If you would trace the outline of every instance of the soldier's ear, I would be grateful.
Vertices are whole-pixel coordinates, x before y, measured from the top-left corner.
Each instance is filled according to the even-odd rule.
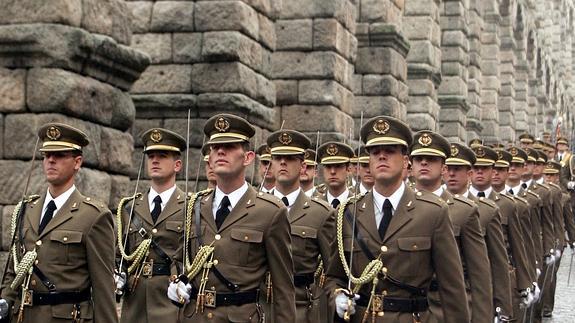
[[[74,157],[74,170],[77,171],[81,168],[83,161],[83,156],[81,155],[79,155]]]
[[[175,159],[174,169],[176,173],[180,171],[182,168],[182,161],[181,159],[177,159],[176,161]]]
[[[250,150],[251,151],[246,151],[244,155],[244,166],[248,166],[249,165],[254,161],[255,157],[255,152]]]

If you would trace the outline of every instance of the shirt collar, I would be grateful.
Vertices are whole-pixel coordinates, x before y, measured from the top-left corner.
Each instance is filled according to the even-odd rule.
[[[153,199],[157,196],[159,195],[162,201],[161,203],[162,211],[165,206],[169,200],[176,189],[176,185],[174,183],[174,186],[168,189],[161,193],[157,193],[151,186],[148,195],[148,200],[151,211],[153,209],[154,205]]]
[[[541,179],[534,181],[539,184],[544,184],[544,177],[539,178]]]
[[[361,194],[365,194],[371,190],[369,189],[368,189],[362,184],[364,183],[361,183],[359,189],[359,190]]]
[[[328,203],[330,203],[331,204],[334,199],[337,198],[341,204],[345,203],[347,201],[349,194],[349,190],[346,188],[344,192],[342,192],[339,196],[335,196],[335,198],[329,191],[328,189],[327,193],[327,197]]]
[[[470,197],[469,196],[469,190],[466,190],[464,193],[460,194],[462,196],[466,198]]]
[[[218,208],[224,196],[228,196],[228,198],[230,201],[230,207],[232,210],[235,206],[247,191],[249,187],[246,181],[244,184],[239,188],[232,192],[226,195],[223,191],[222,192],[218,186],[216,186],[214,198],[213,202],[215,207],[216,205]]]
[[[288,208],[291,208],[294,204],[301,190],[302,189],[298,187],[295,191],[292,192],[287,195],[284,195],[281,193],[276,189],[273,191],[274,195],[280,199],[281,199],[285,196],[288,200]]]
[[[305,195],[309,197],[313,197],[312,196],[314,192],[314,187],[312,187],[312,188],[304,192]]]
[[[262,192],[270,194],[274,194],[273,193],[275,190],[275,186],[270,189],[269,190],[262,186],[261,189]]]
[[[443,186],[440,186],[438,189],[432,192],[433,194],[439,197],[441,197],[441,194],[442,196],[444,190]]]
[[[43,207],[43,213],[44,213],[46,209],[49,202],[53,200],[56,206],[56,210],[59,210],[66,202],[72,194],[76,188],[74,184],[69,188],[69,189],[55,198],[52,197],[48,189],[47,188],[47,192]]]
[[[530,187],[532,183],[532,179],[527,180],[529,181],[522,181],[522,185],[523,183],[526,184],[527,188],[528,188]]]
[[[474,196],[477,197],[479,192],[472,184],[469,188],[469,192]],[[492,189],[491,185],[490,187],[489,187],[483,191],[485,193],[485,197],[487,198],[491,195]]]
[[[383,205],[385,201],[385,199],[389,199],[392,205],[394,211],[397,210],[400,201],[404,193],[405,189],[405,183],[402,182],[399,188],[393,193],[388,197],[386,197],[381,194],[375,189],[372,190],[374,199],[374,207],[378,210],[382,210]]]

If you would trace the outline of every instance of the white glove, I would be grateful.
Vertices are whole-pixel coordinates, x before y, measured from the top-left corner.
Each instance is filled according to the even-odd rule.
[[[533,282],[533,287],[534,285],[533,291],[532,289],[533,297],[534,301],[537,301],[539,299],[540,295],[540,288],[539,288],[537,283],[535,282]]]
[[[174,302],[180,304],[184,305],[189,303],[190,301],[192,286],[189,284],[185,284],[180,281],[176,283],[171,281],[167,293],[168,298]]]
[[[120,272],[122,273],[114,273],[114,281],[116,286],[116,290],[120,291],[124,289],[126,282],[126,273],[124,272]]]
[[[567,187],[569,190],[573,190],[575,187],[575,181],[570,181],[567,183]]]
[[[541,269],[537,268],[536,269],[536,274],[537,278],[539,278],[542,272],[541,273]]]
[[[561,251],[558,249],[556,249],[555,252],[555,259],[559,259],[561,256]]]
[[[528,289],[522,291],[521,294],[521,305],[523,308],[527,308],[528,307],[533,303],[534,299],[534,297],[528,287]]]
[[[8,303],[4,298],[0,299],[0,319],[4,319],[8,317],[9,313],[9,305]]]
[[[352,301],[351,308],[349,308],[349,302],[350,298],[349,298],[342,292],[341,292],[337,294],[335,299],[336,311],[339,317],[342,318],[344,317],[344,313],[349,310],[348,314],[352,315],[355,314],[355,309],[356,301],[361,297],[357,294],[355,294],[353,299],[350,301]]]
[[[545,260],[545,264],[549,266],[550,265],[554,263],[555,262],[555,258],[553,254],[552,254],[550,255],[549,255],[544,258]]]

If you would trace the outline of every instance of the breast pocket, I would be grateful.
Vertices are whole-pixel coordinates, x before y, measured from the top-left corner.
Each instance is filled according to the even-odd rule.
[[[405,273],[408,276],[417,276],[421,269],[420,265],[430,264],[431,258],[431,237],[406,237],[404,238],[398,238],[398,247],[400,251],[402,257],[409,261],[409,265]]]
[[[168,232],[164,242],[166,248],[171,250],[176,249],[180,246],[183,239],[183,226],[184,226],[182,221],[166,221],[165,224],[166,231]]]
[[[295,225],[291,227],[292,245],[292,253],[295,255],[305,256],[313,253],[317,250],[317,246],[316,242],[317,238],[317,229],[305,226],[299,226]]]
[[[54,248],[55,252],[51,254],[50,259],[52,261],[59,264],[69,264],[85,257],[85,251],[82,242],[83,233],[78,231],[56,230],[50,233],[50,240]]]
[[[262,259],[264,255],[264,249],[262,245],[263,239],[263,232],[259,230],[246,228],[235,228],[231,230],[231,239],[235,242],[232,247],[231,245],[226,253],[230,256],[229,260],[231,264],[243,266],[252,266],[257,265],[258,260]]]

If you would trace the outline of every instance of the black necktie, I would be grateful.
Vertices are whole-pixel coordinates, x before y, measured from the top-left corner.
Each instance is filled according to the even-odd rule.
[[[509,191],[509,194],[514,195],[514,193],[513,189],[509,189],[508,193]]]
[[[283,198],[281,199],[283,203],[284,203],[286,207],[289,207],[289,202],[287,198],[288,197],[283,196],[285,197],[281,197]]]
[[[485,197],[485,192],[481,191],[482,192],[478,192],[477,196],[480,197]]]
[[[161,212],[161,206],[162,200],[160,196],[158,195],[153,199],[154,207],[152,211],[151,210],[151,215],[154,222],[154,224],[157,220]]]
[[[40,235],[44,229],[51,220],[53,218],[54,212],[57,208],[55,203],[52,199],[48,204],[46,210],[39,226],[39,230],[38,231]]]
[[[216,213],[216,218],[215,220],[217,228],[219,229],[223,223],[225,219],[229,214],[230,212],[229,207],[231,204],[229,199],[228,196],[224,196],[224,197],[221,202],[220,206]]]
[[[391,221],[392,217],[392,205],[388,198],[384,202],[382,210],[383,216],[380,222],[378,229],[379,235],[382,240],[384,239],[386,231]]]
[[[558,162],[562,161],[562,155],[559,155],[558,161],[560,161]]]
[[[336,198],[332,200],[331,204],[333,208],[337,209],[340,204],[340,203],[339,199]]]
[[[527,184],[526,183],[522,183],[521,186],[523,189],[527,189]]]

